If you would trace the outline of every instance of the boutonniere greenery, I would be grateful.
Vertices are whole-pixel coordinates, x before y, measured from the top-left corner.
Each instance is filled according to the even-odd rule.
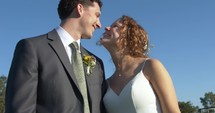
[[[86,55],[84,54],[83,62],[87,67],[87,75],[89,75],[93,72],[92,71],[96,64],[96,60],[95,57]]]

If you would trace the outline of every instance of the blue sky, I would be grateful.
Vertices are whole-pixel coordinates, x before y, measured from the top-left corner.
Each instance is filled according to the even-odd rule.
[[[148,33],[150,39],[150,43],[155,46],[151,50],[150,57],[159,59],[167,69],[173,80],[179,101],[190,101],[196,106],[201,106],[200,100],[199,98],[204,96],[205,93],[211,91],[215,93],[215,50],[215,35],[214,37],[215,29],[215,0],[179,0],[175,1],[171,0],[167,0],[163,1],[159,0],[132,0],[128,1],[122,0],[103,0],[103,5],[101,18],[102,28],[95,32],[92,40],[82,40],[82,44],[91,51],[99,56],[104,62],[105,66],[106,78],[112,74],[114,70],[114,66],[108,53],[102,46],[96,46],[96,43],[104,31],[104,27],[109,25],[118,18],[125,14],[131,16],[142,26],[143,26]],[[37,1],[29,0],[24,0],[10,1],[6,0],[0,2],[0,12],[1,16],[0,21],[0,75],[7,75],[9,70],[15,46],[20,39],[34,36],[46,33],[59,25],[60,20],[56,11],[59,0],[35,0]]]

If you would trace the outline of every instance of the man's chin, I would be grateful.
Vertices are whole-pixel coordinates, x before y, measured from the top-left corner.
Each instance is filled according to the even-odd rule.
[[[80,39],[91,39],[91,37],[83,37]]]
[[[87,35],[89,36],[82,36],[81,40],[82,39],[91,39],[92,37],[92,35]]]

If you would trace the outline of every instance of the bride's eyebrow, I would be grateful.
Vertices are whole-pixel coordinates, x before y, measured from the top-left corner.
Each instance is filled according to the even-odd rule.
[[[110,26],[112,27],[117,26],[118,27],[122,26],[118,23],[115,23]]]

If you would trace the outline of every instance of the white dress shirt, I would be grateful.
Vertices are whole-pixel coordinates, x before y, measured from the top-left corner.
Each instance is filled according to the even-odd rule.
[[[78,44],[80,48],[80,39],[78,40],[74,40],[74,38],[66,31],[60,26],[59,26],[56,28],[55,29],[57,32],[64,46],[67,53],[68,57],[70,61],[71,64],[71,60],[72,50],[70,46],[69,46],[72,42],[76,41]]]

